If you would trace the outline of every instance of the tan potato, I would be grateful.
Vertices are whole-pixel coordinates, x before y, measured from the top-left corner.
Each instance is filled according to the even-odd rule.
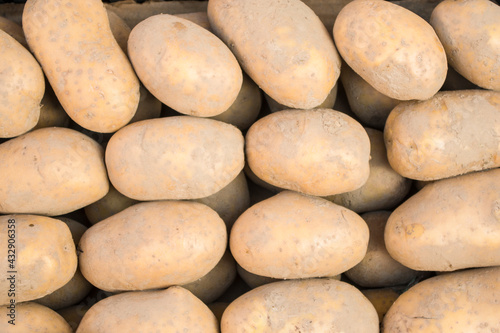
[[[23,30],[21,26],[15,22],[2,16],[0,16],[0,30],[4,31],[5,32],[11,36],[18,42],[27,49],[28,49],[28,45],[24,36],[24,34]]]
[[[445,81],[447,70],[446,53],[431,25],[414,13],[396,4],[386,1],[362,0],[351,2],[342,8],[335,21],[333,32],[334,39],[340,55],[352,69],[374,88],[386,96],[400,100],[410,100],[414,99],[423,100],[430,98],[439,90]]]
[[[201,278],[213,269],[224,254],[227,241],[226,226],[217,213],[207,206],[196,202],[174,201],[155,201],[136,204],[90,227],[80,240],[79,267],[85,278],[96,287],[107,291],[144,290],[186,284]]]
[[[16,304],[14,312],[10,312],[11,310],[5,307],[2,307],[3,320],[0,321],[0,331],[6,333],[37,333],[41,332],[60,333],[72,333],[73,331],[70,325],[56,312],[45,306],[36,303],[28,302]]]
[[[13,299],[17,303],[36,299],[49,294],[66,284],[73,276],[77,268],[77,259],[76,250],[68,227],[61,221],[47,217],[32,215],[5,215],[0,217],[0,245],[4,250],[0,264],[0,286],[2,291],[0,295],[0,304],[12,304]]]
[[[312,108],[315,108],[313,109],[320,108],[327,108],[331,109],[334,105],[336,100],[338,88],[338,84],[336,83],[324,101],[320,104]],[[264,94],[265,99],[269,108],[271,112],[275,112],[289,109],[289,107],[278,103],[268,95]]]
[[[86,136],[74,130],[64,128],[50,127],[36,130],[5,142],[0,145],[0,175],[0,213],[24,213],[54,216],[61,215],[74,211],[100,199],[108,192],[109,184],[104,163],[104,153],[102,148],[98,143]]]
[[[360,216],[349,210],[323,199],[304,195],[290,191],[284,191],[251,207],[240,216],[233,226],[230,236],[230,249],[237,263],[249,272],[259,275],[276,278],[287,279],[332,276],[337,275],[351,268],[362,260],[367,250],[369,230],[366,224]]]
[[[142,85],[140,87],[140,100],[138,105],[137,110],[134,116],[129,123],[137,122],[142,120],[158,118],[160,117],[162,108],[162,103],[156,98]]]
[[[416,270],[439,271],[451,271],[464,268],[493,266],[500,265],[500,168],[479,172],[442,180],[427,185],[398,207],[388,219],[385,231],[385,244],[389,254],[403,265]]]
[[[484,88],[500,91],[500,60],[498,56],[500,52],[500,6],[491,1],[485,0],[465,0],[453,1],[446,0],[439,3],[432,12],[430,23],[435,30],[443,45],[447,55],[450,66],[474,84]]]
[[[34,129],[49,127],[68,127],[70,119],[58,100],[49,84],[45,84],[45,93],[41,101],[40,115],[37,124],[32,128]]]
[[[321,20],[306,4],[298,0],[282,2],[261,0],[242,0],[238,1],[220,0],[208,2],[207,12],[212,29],[230,48],[238,59],[243,69],[264,92],[279,103],[292,108],[309,109],[317,106],[323,102],[336,83],[340,73],[340,58],[332,39]]]
[[[211,31],[210,21],[209,23],[208,15],[206,11],[199,11],[201,12],[197,12],[183,13],[175,14],[175,16],[186,19],[210,31]]]
[[[393,169],[404,177],[420,180],[435,180],[500,166],[500,92],[495,92],[480,90],[440,92],[427,101],[417,101],[401,103],[392,111],[388,118],[384,132],[385,141],[387,148],[388,161]]]
[[[28,44],[42,67],[61,104],[71,118],[82,127],[93,131],[107,133],[114,132],[128,123],[136,111],[139,100],[139,82],[130,63],[112,35],[107,14],[102,2],[98,0],[79,1],[75,2],[59,0],[28,0],[24,6],[23,17],[23,27]]]
[[[86,312],[87,312],[89,308],[87,305],[82,304],[78,304],[76,305],[75,305],[58,310],[57,313],[62,316],[71,327],[73,331],[74,332],[80,324],[81,320]]]
[[[44,75],[40,66],[30,52],[11,36],[2,30],[0,30],[0,52],[2,56],[0,63],[0,138],[11,138],[25,133],[32,129],[38,122],[40,115],[40,103],[43,97],[45,89]]]
[[[272,185],[287,189],[318,196],[326,196],[355,190],[359,188],[367,181],[369,174],[369,162],[370,144],[368,136],[363,128],[358,122],[341,112],[330,109],[314,109],[310,110],[285,110],[273,113],[260,119],[251,126],[246,135],[246,154],[248,165],[257,177]]]
[[[198,199],[214,194],[230,183],[244,167],[243,135],[236,127],[216,120],[184,116],[177,116],[147,120],[129,125],[118,132],[111,138],[107,146],[105,158],[109,177],[114,187],[120,192],[130,198],[137,200]]]
[[[108,8],[106,9],[111,31],[111,32],[116,41],[124,53],[128,55],[127,45],[129,36],[131,32],[131,29],[123,19],[117,14],[113,11]]]
[[[500,301],[500,267],[476,269],[461,272],[455,272],[427,279],[414,286],[398,297],[387,313],[384,319],[382,332],[388,333],[397,332],[406,333],[419,332],[496,332],[500,327]]]
[[[207,305],[211,311],[212,311],[217,319],[218,322],[220,323],[223,313],[229,304],[228,302],[215,302],[213,303],[207,304]]]
[[[394,289],[390,288],[380,288],[376,289],[365,289],[360,290],[367,299],[372,303],[376,310],[379,318],[379,322],[382,322],[385,315],[392,305],[396,300],[400,294],[395,291]]]
[[[135,204],[139,202],[139,201],[129,198],[122,194],[118,191],[111,185],[108,192],[104,197],[97,201],[83,208],[87,218],[91,224],[95,224]]]
[[[209,31],[188,20],[171,15],[166,14],[151,16],[134,27],[129,37],[128,44],[129,57],[140,80],[149,91],[164,104],[183,114],[204,117],[215,116],[227,110],[236,99],[242,85],[242,72],[237,60],[224,43]]]
[[[75,333],[103,333],[111,332],[130,333],[159,331],[164,332],[174,332],[181,331],[192,332],[215,333],[219,332],[217,319],[207,306],[190,292],[181,287],[175,286],[165,290],[155,291],[129,292],[109,297],[97,303],[88,310]]]
[[[54,217],[57,219],[62,221],[69,227],[75,246],[78,245],[79,242],[82,236],[88,228],[83,224],[74,220],[74,219],[66,217]]]
[[[351,285],[334,279],[305,279],[270,283],[254,289],[243,295],[229,305],[223,314],[221,322],[221,333],[256,332],[268,333],[303,332],[378,332],[379,323],[376,311],[368,299],[357,289]]]

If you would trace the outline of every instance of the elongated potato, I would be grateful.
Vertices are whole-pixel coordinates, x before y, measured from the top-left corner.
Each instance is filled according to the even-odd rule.
[[[44,75],[40,66],[29,51],[11,36],[2,30],[0,30],[0,52],[1,56],[0,67],[0,138],[11,138],[25,133],[32,129],[38,122],[40,115],[40,103],[43,97],[45,89]]]
[[[430,278],[419,283],[398,297],[384,317],[382,332],[388,333],[397,332],[405,333],[416,332],[496,332],[500,327],[500,301],[500,267],[474,269],[461,272],[455,272]]]
[[[25,5],[23,13],[23,27],[28,44],[41,65],[59,100],[71,119],[83,127],[92,131],[108,133],[114,132],[128,123],[135,113],[139,100],[139,82],[130,63],[112,35],[106,11],[101,0],[80,1],[58,0],[28,0]]]
[[[334,39],[340,55],[353,70],[378,91],[385,95],[395,99],[406,100],[418,99],[423,100],[430,98],[439,90],[445,81],[447,70],[447,62],[445,50],[430,24],[409,10],[388,1],[363,0],[351,2],[342,8],[335,21],[333,32]]]
[[[325,196],[351,191],[359,188],[367,181],[369,174],[369,162],[370,144],[368,136],[362,126],[352,118],[338,111],[330,109],[314,109],[312,110],[285,110],[274,113],[260,119],[251,126],[246,135],[246,153],[248,165],[257,177],[272,185],[312,195]]]
[[[495,92],[479,90],[440,92],[427,101],[417,101],[401,103],[392,111],[388,118],[384,132],[388,160],[393,169],[404,177],[420,180],[435,180],[500,166],[500,92]]]
[[[212,29],[230,48],[236,56],[245,72],[256,82],[263,91],[276,101],[291,108],[307,109],[315,107],[322,103],[335,85],[340,73],[340,58],[331,38],[323,23],[309,7],[299,0],[269,2],[265,0],[213,0],[208,3],[207,12]]]
[[[386,248],[391,256],[405,266],[417,270],[440,271],[451,271],[466,268],[492,266],[500,265],[500,168],[479,172],[442,180],[427,185],[398,207],[388,219],[384,235]]]
[[[197,199],[214,194],[230,183],[244,167],[243,135],[236,127],[216,120],[184,116],[177,116],[147,120],[129,125],[113,135],[107,146],[105,157],[109,177],[114,187],[127,197],[138,200]]]
[[[76,271],[77,265],[76,251],[69,228],[61,221],[47,217],[32,215],[5,215],[0,217],[0,245],[5,250],[0,263],[0,286],[2,290],[0,294],[0,304],[10,304],[13,298],[16,302],[30,301],[44,296],[60,288],[70,280]]]
[[[221,333],[259,332],[266,333],[303,332],[344,332],[348,333],[361,332],[367,333],[379,331],[378,315],[370,301],[364,297],[360,291],[351,285],[334,279],[307,279],[303,280],[284,281],[267,284],[249,291],[237,299],[228,306],[223,314],[221,322]]]
[[[23,302],[25,303],[16,304],[15,308],[12,313],[10,309],[2,306],[2,316],[3,320],[0,321],[0,331],[7,333],[37,333],[41,332],[62,333],[72,333],[73,331],[71,327],[65,319],[56,312],[45,306],[31,302]]]
[[[172,201],[156,201],[136,204],[90,227],[81,238],[79,246],[81,252],[79,256],[80,269],[85,278],[96,287],[106,291],[142,290],[159,288],[190,283],[204,276],[214,268],[224,254],[227,240],[226,226],[217,213],[207,206],[196,202]]]

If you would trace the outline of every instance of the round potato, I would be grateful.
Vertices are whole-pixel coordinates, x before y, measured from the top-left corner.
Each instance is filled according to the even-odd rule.
[[[25,302],[16,305],[14,310],[2,306],[2,313],[3,320],[0,321],[0,331],[7,333],[38,333],[42,332],[59,333],[73,333],[71,326],[58,313],[47,307],[33,302]]]

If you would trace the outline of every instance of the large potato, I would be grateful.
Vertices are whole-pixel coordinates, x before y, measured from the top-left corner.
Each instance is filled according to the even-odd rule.
[[[320,19],[309,7],[299,0],[286,1],[246,0],[210,0],[208,4],[207,12],[212,29],[229,47],[237,57],[242,67],[264,92],[277,102],[292,108],[306,109],[315,107],[322,103],[335,85],[340,73],[340,59],[331,37]]]
[[[177,116],[147,120],[128,125],[113,135],[107,146],[105,159],[109,177],[114,187],[127,197],[138,200],[197,199],[212,195],[227,185],[240,173],[244,166],[243,135],[236,127],[216,120],[184,116]]]
[[[8,315],[12,314],[9,308],[2,306],[2,319],[0,322],[0,332],[5,333],[72,333],[73,331],[71,327],[65,319],[56,312],[45,306],[36,303],[28,302],[17,304],[14,311],[14,319]]]
[[[334,40],[341,56],[352,69],[379,92],[394,99],[405,100],[419,99],[424,100],[433,96],[441,87],[445,81],[447,70],[447,61],[445,51],[432,27],[423,19],[409,10],[388,1],[362,0],[351,2],[342,8],[335,21],[333,31]]]
[[[36,130],[5,142],[0,145],[0,191],[0,213],[28,213],[53,216],[65,214],[81,208],[101,198],[108,192],[109,184],[104,163],[104,153],[102,147],[96,142],[85,135],[71,129],[52,127]]]
[[[414,101],[401,103],[393,109],[387,120],[384,134],[387,151],[388,160],[393,169],[404,177],[420,180],[435,180],[500,166],[500,92],[495,92],[480,90],[438,92],[433,98],[426,101]]]
[[[178,201],[155,201],[136,204],[90,227],[81,238],[79,246],[81,252],[79,256],[80,269],[85,278],[97,288],[107,291],[142,290],[159,288],[190,283],[202,277],[215,267],[223,255],[226,248],[227,238],[226,226],[217,213],[207,206],[196,202]]]
[[[398,207],[388,219],[384,235],[386,248],[391,256],[405,266],[416,270],[439,271],[451,271],[464,268],[492,266],[500,265],[500,168],[479,172],[442,180],[427,185]]]
[[[22,18],[24,30],[28,44],[41,65],[62,106],[73,120],[86,129],[98,132],[112,133],[127,124],[135,114],[139,100],[139,82],[130,63],[112,35],[106,11],[101,0],[74,1],[64,0],[28,0],[25,5]]]

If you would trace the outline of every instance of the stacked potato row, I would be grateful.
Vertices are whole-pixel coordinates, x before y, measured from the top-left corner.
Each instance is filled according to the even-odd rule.
[[[355,0],[341,9],[332,31],[327,31],[317,15],[301,1],[209,0],[207,12],[182,15],[157,14],[131,27],[99,1],[27,0],[21,26],[2,20],[0,35],[0,139],[0,247],[7,250],[10,226],[16,225],[15,296],[9,295],[9,263],[6,253],[0,263],[1,305],[15,304],[18,319],[15,327],[6,320],[0,323],[0,331],[101,332],[175,331],[204,332],[363,332],[475,331],[500,329],[500,169],[500,7],[487,0],[442,1],[433,11],[430,22],[393,3],[374,0]],[[336,98],[340,83],[346,95]]]

